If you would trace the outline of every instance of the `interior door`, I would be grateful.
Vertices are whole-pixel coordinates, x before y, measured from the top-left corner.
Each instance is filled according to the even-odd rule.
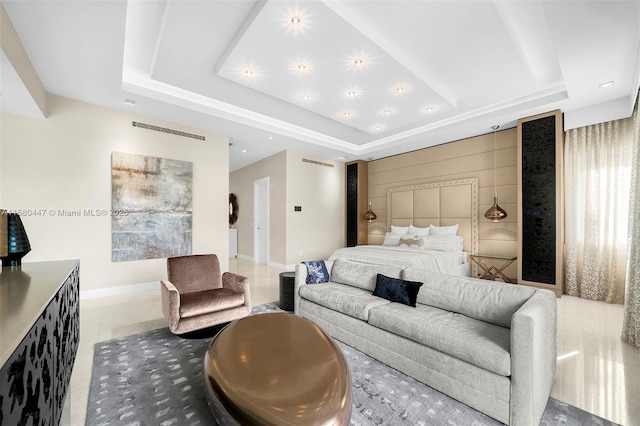
[[[269,178],[268,177],[254,181],[254,262],[269,264]]]

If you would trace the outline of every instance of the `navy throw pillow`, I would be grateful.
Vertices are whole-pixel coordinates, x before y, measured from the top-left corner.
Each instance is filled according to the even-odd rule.
[[[302,262],[307,266],[307,271],[306,284],[311,284],[324,283],[329,282],[330,276],[325,263],[323,259],[318,261],[308,261]]]
[[[416,301],[418,292],[423,283],[412,281],[406,281],[401,279],[393,278],[381,274],[377,274],[376,285],[373,295],[384,298],[392,302],[398,302],[412,307],[416,307]]]

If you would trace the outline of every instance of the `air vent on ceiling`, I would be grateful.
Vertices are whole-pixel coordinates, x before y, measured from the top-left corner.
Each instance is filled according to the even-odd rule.
[[[151,130],[175,135],[185,137],[202,141],[206,140],[205,136],[198,135],[186,132],[168,128],[153,125],[134,121],[132,121],[132,126],[135,127]]]
[[[313,164],[327,167],[334,168],[334,165],[329,163],[326,163],[318,161],[302,158],[302,162],[310,163]]]

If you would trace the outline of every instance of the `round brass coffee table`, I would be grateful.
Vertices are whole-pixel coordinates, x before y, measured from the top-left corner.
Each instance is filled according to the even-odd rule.
[[[349,367],[340,349],[330,337],[311,321],[296,315],[287,313],[265,313],[247,317],[233,322],[216,336],[204,358],[204,374],[209,404],[219,424],[226,425],[348,425],[351,417],[352,401],[352,385]]]

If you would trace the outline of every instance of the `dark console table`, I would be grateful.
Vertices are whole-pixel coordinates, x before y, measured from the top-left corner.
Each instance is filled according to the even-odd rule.
[[[79,342],[79,262],[75,260],[46,262],[24,263],[19,267],[4,267],[0,275],[0,385],[0,424],[59,425]]]

